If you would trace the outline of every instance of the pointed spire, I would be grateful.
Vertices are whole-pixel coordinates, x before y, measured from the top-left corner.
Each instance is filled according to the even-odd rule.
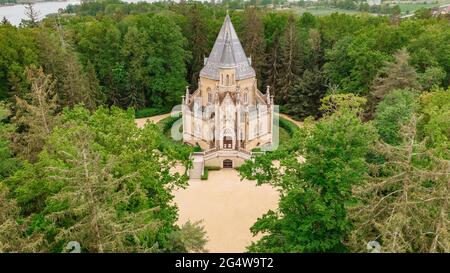
[[[236,80],[240,80],[252,77],[255,77],[255,72],[251,65],[251,64],[245,53],[234,28],[229,15],[227,13],[223,24],[210,54],[206,61],[204,68],[200,71],[200,76],[216,80],[219,80],[219,69],[222,68],[240,68],[236,70]]]

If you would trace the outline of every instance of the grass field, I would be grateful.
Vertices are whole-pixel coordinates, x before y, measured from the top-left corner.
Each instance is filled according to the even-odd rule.
[[[291,139],[292,138],[288,131],[285,128],[279,127],[279,141],[280,145],[282,143],[288,143]]]
[[[377,15],[378,14],[362,12],[355,10],[350,10],[335,8],[321,6],[311,7],[299,8],[297,7],[292,9],[301,14],[307,12],[317,16],[325,16],[333,13],[354,14],[362,14],[362,13],[366,14]],[[450,4],[450,0],[444,0],[437,3],[428,3],[426,4],[418,2],[416,3],[406,3],[398,4],[401,10],[402,14],[408,14],[413,12],[421,8],[429,8],[438,7],[446,4]],[[395,3],[391,5],[396,5]]]
[[[430,8],[437,7],[441,5],[443,5],[443,3],[431,3],[427,4],[421,3],[416,3],[410,4],[407,3],[403,4],[398,4],[403,15],[404,14],[411,13],[421,8]]]
[[[307,12],[317,16],[325,16],[334,13],[354,14],[358,14],[362,12],[351,10],[347,10],[343,9],[333,8],[324,7],[320,6],[321,7],[296,8],[296,11],[300,14]]]

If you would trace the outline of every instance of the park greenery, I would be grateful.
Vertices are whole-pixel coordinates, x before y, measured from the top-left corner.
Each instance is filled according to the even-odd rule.
[[[173,190],[187,185],[187,174],[172,173],[171,168],[177,164],[190,167],[189,154],[196,149],[169,139],[167,134],[180,117],[170,117],[157,124],[147,124],[142,129],[135,127],[134,118],[164,113],[180,102],[187,85],[191,91],[196,90],[199,72],[228,10],[247,55],[251,57],[261,91],[269,85],[282,112],[303,120],[302,129],[280,118],[282,142],[278,150],[256,156],[239,169],[242,177],[275,186],[280,192],[279,208],[263,215],[250,229],[262,237],[247,248],[251,252],[365,252],[368,241],[378,241],[385,252],[450,252],[449,220],[450,154],[450,22],[447,16],[423,16],[402,19],[395,13],[390,16],[350,15],[336,13],[319,17],[311,14],[251,7],[235,9],[228,3],[215,5],[195,2],[169,3],[125,3],[115,0],[105,0],[70,6],[64,12],[37,22],[30,7],[27,18],[18,28],[3,20],[0,29],[0,252],[65,252],[68,241],[79,241],[84,252],[204,252],[205,232],[197,223],[177,224],[177,208],[173,203]]]

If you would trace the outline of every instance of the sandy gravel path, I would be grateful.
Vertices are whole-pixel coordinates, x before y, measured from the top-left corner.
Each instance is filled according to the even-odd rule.
[[[279,117],[280,116],[292,122],[298,126],[301,127],[303,126],[303,123],[301,121],[295,120],[291,117],[285,114],[281,113],[279,113]]]
[[[160,121],[165,118],[169,117],[171,114],[172,113],[168,113],[166,114],[158,115],[150,117],[144,118],[135,119],[135,122],[138,128],[143,128],[147,121],[148,121],[156,123]]]
[[[194,221],[203,220],[203,224],[207,232],[208,240],[206,248],[209,252],[244,252],[246,247],[254,240],[259,239],[253,237],[249,229],[255,222],[260,217],[270,209],[275,210],[278,204],[279,194],[274,188],[268,185],[256,186],[255,181],[241,181],[236,170],[232,169],[223,169],[219,171],[210,171],[208,180],[198,180],[190,179],[188,188],[175,191],[175,202],[179,208],[179,219],[178,224],[182,224],[189,220]]]

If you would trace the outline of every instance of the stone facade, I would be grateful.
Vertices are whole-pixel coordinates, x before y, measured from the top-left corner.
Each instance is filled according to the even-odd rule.
[[[271,144],[272,140],[273,114],[273,98],[270,94],[268,87],[264,95],[257,88],[257,81],[254,70],[251,66],[251,59],[247,58],[228,15],[227,15],[219,33],[209,57],[205,58],[204,67],[200,72],[198,88],[192,95],[187,89],[182,101],[183,133],[183,142],[202,147],[205,166],[230,167],[229,160],[233,161],[231,167],[237,167],[250,157],[250,153],[253,148]]]

